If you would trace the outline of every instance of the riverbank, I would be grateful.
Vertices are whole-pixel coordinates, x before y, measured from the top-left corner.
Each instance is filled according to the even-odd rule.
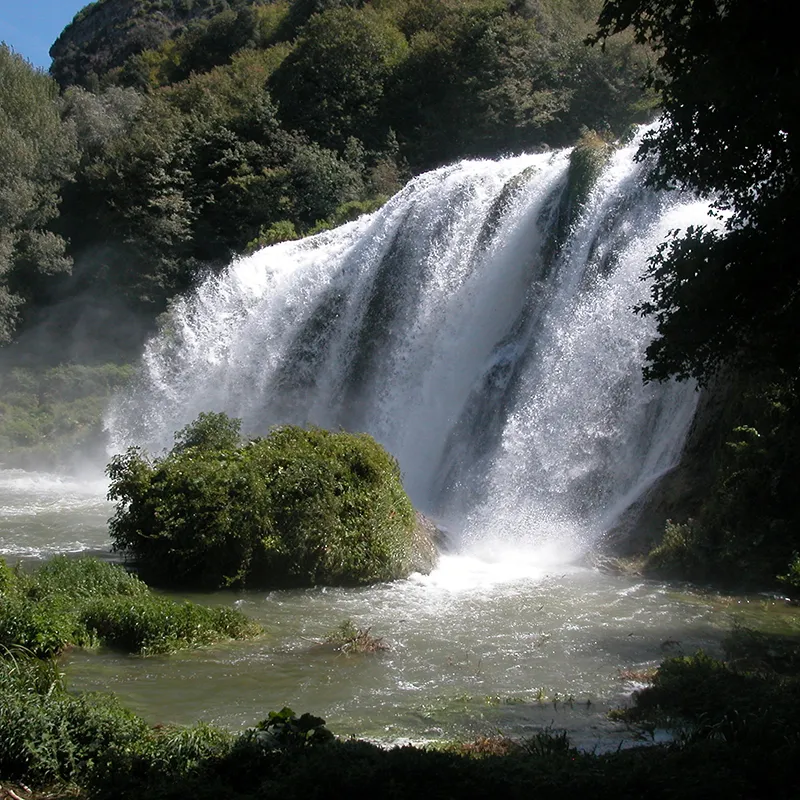
[[[461,660],[441,632],[472,613],[471,637],[489,621],[476,602],[481,595],[496,609],[499,596],[475,587],[450,607],[442,604],[455,587],[441,593],[406,580],[371,590],[273,592],[262,606],[254,595],[240,594],[238,607],[255,614],[268,630],[258,644],[234,643],[220,648],[146,660],[73,650],[68,664],[34,660],[4,651],[1,729],[0,785],[12,780],[56,797],[219,797],[250,798],[335,796],[366,791],[399,798],[417,794],[422,786],[435,797],[483,797],[500,790],[507,797],[572,793],[598,798],[641,797],[674,798],[723,793],[726,797],[791,797],[797,786],[791,770],[800,740],[797,669],[799,610],[775,599],[713,595],[667,585],[657,596],[657,608],[689,607],[698,619],[709,613],[736,623],[722,642],[722,659],[694,654],[697,642],[676,633],[672,639],[655,629],[660,654],[686,653],[664,662],[648,688],[641,686],[653,673],[632,655],[642,646],[641,635],[628,613],[645,606],[652,584],[633,591],[609,578],[609,585],[619,585],[617,598],[603,601],[621,622],[615,637],[598,618],[584,621],[596,656],[616,638],[620,685],[637,682],[642,692],[608,724],[630,726],[623,738],[651,745],[621,749],[586,746],[560,729],[567,709],[589,713],[588,700],[543,688],[538,696],[486,695],[480,715],[467,697],[448,708],[428,708],[427,726],[435,726],[449,715],[472,714],[472,734],[454,740],[440,734],[436,745],[390,748],[355,737],[339,722],[330,725],[338,740],[323,734],[323,722],[284,715],[281,732],[266,724],[281,692],[291,696],[287,680],[324,683],[338,679],[350,705],[357,706],[376,690],[370,680],[387,675],[402,689],[401,666],[451,686],[456,676],[477,695],[488,690],[488,675],[527,670],[537,676],[561,647],[567,660],[551,664],[555,675],[589,651],[541,630],[526,642],[507,624],[496,642],[487,629],[473,657]],[[151,685],[170,696],[178,683],[207,700],[239,707],[240,724],[158,722],[127,705]],[[384,637],[388,649],[352,655],[318,645],[324,635],[313,632],[366,598],[372,593],[373,635]],[[589,607],[590,572],[578,570],[570,583],[562,575],[507,587],[502,594],[519,617],[526,596],[542,619],[545,605],[581,595]],[[133,670],[148,680],[131,684],[123,701],[105,693],[81,692],[75,665],[105,662],[117,677],[101,670],[97,675],[103,688],[121,688],[119,670]],[[422,601],[439,623],[442,663],[409,652],[409,633],[426,628]],[[236,701],[229,689],[242,680],[232,670],[259,653],[254,698]],[[494,735],[507,710],[526,723],[507,735]],[[376,716],[394,714],[398,732],[409,714],[385,706]],[[417,618],[404,625],[407,613],[409,598],[416,597]],[[217,663],[207,688],[201,674]],[[569,625],[581,619],[576,607],[570,607]],[[317,709],[311,692],[301,708]],[[496,655],[508,648],[508,659],[495,665]],[[528,614],[523,627],[534,633]],[[652,745],[670,735],[672,743]],[[205,598],[219,604],[221,595]]]
[[[407,746],[387,750],[361,740],[332,738],[322,720],[309,715],[297,716],[287,709],[236,735],[202,724],[187,728],[149,727],[110,698],[70,696],[56,677],[51,677],[34,692],[26,695],[24,712],[11,721],[9,711],[16,699],[8,684],[30,680],[27,666],[16,662],[17,677],[9,680],[8,659],[0,661],[4,684],[4,735],[0,771],[4,787],[8,778],[16,779],[16,786],[45,786],[43,793],[20,793],[20,797],[147,798],[316,798],[366,794],[392,798],[416,797],[422,789],[433,798],[538,797],[638,798],[644,796],[667,799],[718,796],[729,798],[795,797],[798,786],[794,760],[800,753],[795,677],[739,671],[736,666],[700,656],[665,661],[650,687],[639,694],[629,714],[644,731],[656,710],[659,724],[668,724],[674,735],[672,743],[599,754],[579,751],[560,732],[544,731],[514,742],[493,736],[436,749]],[[20,743],[25,763],[9,764],[9,740],[19,739],[21,727],[25,737]]]

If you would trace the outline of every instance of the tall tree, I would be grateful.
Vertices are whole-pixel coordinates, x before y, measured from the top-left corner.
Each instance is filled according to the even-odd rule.
[[[77,160],[74,133],[71,127],[63,124],[59,112],[58,88],[53,80],[35,68],[0,42],[0,345],[10,340],[22,317],[24,302],[37,298],[49,276],[69,271],[71,262],[65,253],[65,241],[48,227],[57,215],[62,185],[72,174]]]
[[[298,43],[271,78],[271,87],[280,108],[282,118],[287,127],[302,130],[318,143],[326,147],[342,150],[350,137],[357,137],[372,147],[385,140],[388,129],[379,124],[384,96],[385,84],[393,67],[404,57],[407,47],[405,37],[398,29],[373,12],[341,7],[314,15],[303,28]]]
[[[800,366],[800,240],[794,231],[800,210],[800,185],[798,181],[800,121],[800,57],[785,1],[777,0],[605,0],[596,41],[630,28],[639,42],[647,42],[657,53],[657,69],[651,73],[650,83],[660,94],[664,115],[657,129],[646,137],[640,153],[642,159],[656,156],[652,182],[660,186],[682,186],[710,199],[724,221],[724,230],[691,228],[668,241],[649,265],[654,282],[650,300],[640,310],[657,318],[658,336],[649,349],[651,378],[662,379],[670,375],[708,379],[721,363],[771,365],[795,372]]]

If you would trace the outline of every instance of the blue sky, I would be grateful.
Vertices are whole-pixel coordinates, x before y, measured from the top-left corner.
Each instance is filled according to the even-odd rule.
[[[88,4],[89,0],[0,0],[0,39],[36,66],[48,69],[51,62],[48,52],[51,45],[78,11]]]

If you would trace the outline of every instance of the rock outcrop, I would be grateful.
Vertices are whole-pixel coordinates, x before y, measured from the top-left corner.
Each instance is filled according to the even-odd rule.
[[[213,18],[222,8],[217,0],[163,0],[155,3],[148,0],[99,0],[84,7],[64,30],[49,50],[52,60],[51,73],[63,89],[72,84],[94,89],[98,78],[125,63],[131,56],[159,46],[194,20]],[[230,6],[251,5],[249,0],[230,4]]]

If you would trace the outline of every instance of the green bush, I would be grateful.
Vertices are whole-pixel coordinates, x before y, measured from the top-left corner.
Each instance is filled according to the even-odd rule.
[[[105,760],[91,769],[85,778],[92,798],[150,797],[165,798],[232,796],[216,774],[228,759],[235,737],[227,731],[200,723],[191,727],[159,727],[149,731],[131,747],[113,749]]]
[[[797,639],[790,644],[779,637],[755,635],[751,641],[741,641],[752,636],[752,632],[738,633],[735,649],[747,651],[749,658],[738,658],[730,662],[716,660],[703,653],[665,660],[659,668],[651,685],[635,695],[635,706],[623,712],[623,718],[631,722],[645,723],[680,731],[683,743],[692,744],[705,740],[747,745],[753,755],[759,750],[774,750],[789,741],[800,742],[800,683],[797,672]],[[787,652],[792,651],[792,660],[783,662],[793,667],[788,674],[773,672],[768,653],[776,641]],[[756,652],[763,658],[752,658]]]
[[[615,147],[592,130],[584,130],[570,156],[570,164],[568,185],[562,202],[565,206],[564,211],[567,226],[572,226],[585,206],[589,195],[602,171],[607,165],[613,155]]]
[[[145,584],[119,566],[105,563],[89,558],[71,559],[59,555],[31,574],[10,570],[0,558],[0,648],[22,647],[37,657],[51,657],[71,646],[91,647],[101,645],[133,653],[148,655],[210,644],[221,640],[250,638],[260,633],[261,628],[238,611],[228,608],[209,608],[190,603],[181,604],[153,594]]]
[[[218,450],[235,449],[241,442],[240,433],[241,421],[227,417],[224,413],[201,412],[195,422],[183,428],[175,434],[173,453],[179,454],[192,448],[211,450]]]
[[[259,723],[253,731],[255,737],[261,747],[266,750],[294,750],[326,743],[333,741],[334,736],[325,726],[325,720],[305,712],[298,718],[291,708],[285,707],[279,712],[270,712],[267,718]]]
[[[786,573],[778,576],[778,579],[796,593],[800,592],[800,554],[794,552]]]
[[[73,797],[76,785],[94,797],[134,797],[140,788],[147,787],[147,796],[167,796],[169,788],[177,787],[181,793],[203,786],[230,753],[235,737],[226,731],[202,724],[187,728],[160,727],[151,728],[140,718],[120,705],[113,696],[96,693],[73,695],[68,692],[54,662],[36,659],[17,650],[0,650],[0,779],[25,781],[37,787],[71,783],[72,791],[62,793]]]
[[[184,446],[194,438],[193,430],[208,419],[204,416],[179,434],[172,452],[152,461],[136,447],[114,458],[106,471],[111,480],[108,496],[119,504],[109,526],[115,549],[134,558],[143,576],[150,582],[206,588],[233,586],[285,587],[322,584],[357,585],[396,579],[409,573],[415,518],[413,508],[403,489],[398,463],[369,436],[287,426],[274,429],[268,437],[239,446]]]
[[[147,726],[142,720],[120,706],[113,697],[102,695],[70,696],[65,690],[62,679],[53,662],[41,661],[13,651],[5,651],[0,661],[0,776],[5,779],[25,780],[39,785],[55,781],[74,781],[89,769],[113,757],[115,751],[125,751],[147,734]]]
[[[650,574],[670,578],[701,580],[708,576],[711,547],[704,530],[695,520],[690,520],[685,523],[677,523],[667,519],[662,540],[647,556],[644,569]]]
[[[36,601],[23,593],[13,596],[0,595],[0,646],[7,647],[22,646],[38,657],[49,657],[60,653],[71,645],[87,646],[93,643],[87,631],[82,629],[69,600],[49,596]]]
[[[4,559],[0,558],[0,596],[5,595],[16,583],[16,577],[13,571],[7,564]]]

